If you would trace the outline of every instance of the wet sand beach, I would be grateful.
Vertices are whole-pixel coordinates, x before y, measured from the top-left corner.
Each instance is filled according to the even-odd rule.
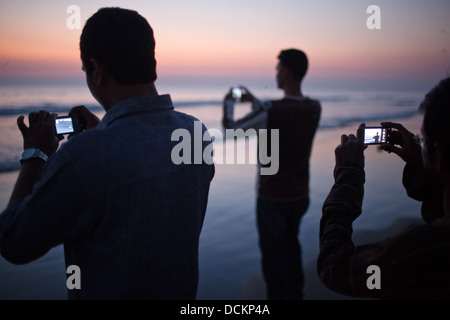
[[[200,242],[200,277],[198,293],[198,300],[252,300],[265,299],[265,287],[260,268],[260,255],[258,247],[254,207],[255,203],[255,189],[256,165],[217,165],[215,177],[211,186],[209,202]],[[420,220],[420,203],[408,198],[401,184],[403,162],[395,155],[382,152],[372,145],[365,151],[366,161],[366,174],[365,195],[362,214],[354,224],[354,240],[356,244],[380,240],[394,234],[409,224]],[[315,300],[354,299],[333,292],[324,287],[319,280],[316,273],[315,264],[318,252],[318,235],[322,204],[333,183],[334,149],[339,143],[341,134],[355,133],[358,123],[342,128],[326,129],[318,130],[314,143],[310,167],[311,204],[302,221],[299,238],[302,246],[305,281],[304,299]],[[58,246],[36,261],[22,266],[13,265],[0,257],[0,299],[66,299],[65,269],[62,245]],[[0,182],[0,205],[2,210],[7,205],[18,171],[3,173]],[[421,114],[413,117],[400,120],[410,131],[418,133],[421,123]],[[210,129],[218,126],[217,117],[205,118],[205,123]]]

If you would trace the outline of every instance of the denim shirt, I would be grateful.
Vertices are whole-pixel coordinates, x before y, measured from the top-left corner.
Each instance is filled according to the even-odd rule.
[[[170,95],[157,96],[138,96],[122,101],[108,110],[97,128],[81,133],[62,145],[46,164],[43,177],[35,186],[32,194],[25,198],[23,202],[7,209],[0,215],[0,235],[1,253],[4,258],[14,263],[23,264],[39,258],[54,246],[64,244],[66,266],[75,265],[80,268],[81,289],[68,289],[68,299],[195,299],[198,282],[198,252],[199,238],[206,210],[210,183],[214,175],[214,165],[202,164],[174,164],[171,158],[172,148],[179,142],[170,140],[173,130],[184,128],[194,135],[194,117],[173,110]]]

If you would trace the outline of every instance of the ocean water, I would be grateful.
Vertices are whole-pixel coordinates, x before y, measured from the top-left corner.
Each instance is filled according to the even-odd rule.
[[[67,114],[71,107],[78,105],[84,105],[101,117],[104,113],[103,109],[92,97],[86,85],[83,80],[73,81],[30,83],[2,83],[0,87],[0,173],[19,169],[18,160],[22,151],[22,144],[21,137],[16,125],[16,120],[19,115],[26,115],[31,112],[41,110],[46,110],[62,115]],[[377,125],[379,121],[388,119],[393,120],[410,116],[417,113],[417,108],[425,93],[429,88],[425,86],[422,91],[415,89],[368,89],[342,88],[338,81],[335,88],[332,84],[322,85],[317,81],[304,87],[304,94],[320,100],[323,108],[321,121],[319,125],[320,129],[335,128],[358,122]],[[273,79],[232,79],[222,78],[213,80],[203,79],[163,79],[157,81],[157,87],[160,94],[170,93],[175,107],[179,111],[191,113],[206,124],[211,129],[221,129],[220,121],[223,98],[231,86],[243,84],[256,96],[262,99],[275,99],[281,97],[282,92],[276,88]],[[236,116],[245,114],[250,108],[247,104],[237,106]]]
[[[234,164],[230,165],[216,165],[216,174],[211,185],[208,208],[201,237],[199,258],[200,266],[199,299],[264,299],[264,284],[262,280],[255,217],[255,180],[257,172],[254,164]],[[343,87],[341,83],[324,83],[311,81],[304,84],[304,94],[320,100],[323,108],[319,130],[314,143],[311,161],[311,206],[302,221],[300,235],[303,259],[307,272],[305,298],[325,299],[331,295],[323,288],[316,292],[319,285],[314,277],[314,260],[318,250],[318,227],[322,204],[332,184],[332,171],[334,163],[334,147],[340,142],[340,134],[355,130],[361,121],[371,126],[386,120],[402,122],[409,119],[417,131],[419,118],[417,109],[425,93],[431,88],[429,83],[419,87],[394,87],[362,88],[356,83]],[[5,207],[19,169],[18,161],[22,150],[22,139],[15,120],[20,115],[43,109],[63,115],[74,105],[84,104],[101,118],[105,112],[92,97],[83,80],[78,82],[7,84],[0,85],[0,211]],[[395,156],[383,156],[373,147],[366,149],[366,193],[363,210],[372,212],[362,216],[354,224],[355,231],[386,227],[398,218],[417,214],[419,207],[417,202],[407,199],[401,185],[401,161]],[[252,93],[262,99],[277,99],[283,94],[275,87],[273,79],[217,79],[213,80],[191,79],[163,79],[156,81],[157,88],[160,94],[170,93],[176,110],[193,115],[205,123],[209,129],[221,129],[222,100],[230,87],[236,85],[246,85]],[[66,299],[64,258],[62,247],[58,246],[36,261],[23,266],[15,266],[0,258],[0,299]],[[238,147],[247,148],[250,155],[257,153],[251,143],[240,141]],[[249,110],[249,105],[237,105],[237,115],[242,115]]]

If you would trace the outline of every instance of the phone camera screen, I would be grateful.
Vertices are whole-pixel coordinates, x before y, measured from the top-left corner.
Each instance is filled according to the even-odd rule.
[[[56,128],[56,133],[59,134],[65,134],[72,133],[74,132],[74,128],[72,118],[70,117],[59,117],[61,118],[56,118],[55,122]]]
[[[239,88],[233,88],[232,91],[232,97],[235,99],[241,99],[242,97],[242,90]]]
[[[382,144],[387,143],[387,128],[379,127],[369,127],[365,128],[364,140],[364,144]]]

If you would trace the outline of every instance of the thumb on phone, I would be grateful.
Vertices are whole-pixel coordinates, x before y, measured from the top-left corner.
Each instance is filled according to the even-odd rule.
[[[75,115],[78,117],[81,129],[83,130],[87,130],[92,129],[96,127],[100,121],[100,119],[96,116],[83,105],[73,107],[68,114],[72,116]]]

